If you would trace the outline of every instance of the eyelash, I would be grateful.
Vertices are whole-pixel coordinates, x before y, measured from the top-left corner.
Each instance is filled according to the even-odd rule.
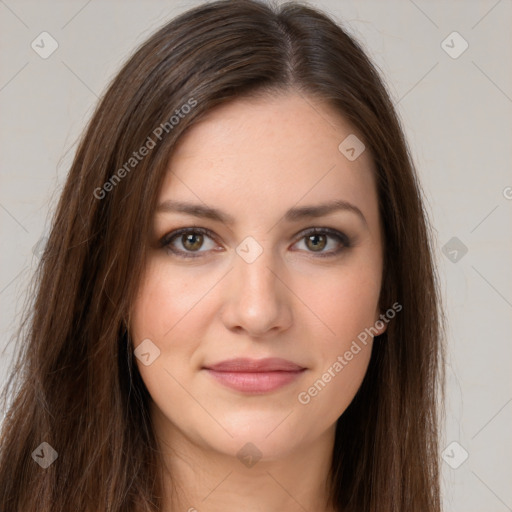
[[[214,240],[216,237],[209,229],[198,227],[189,227],[176,230],[164,236],[160,241],[161,247],[180,258],[195,258],[202,257],[204,253],[209,251],[194,251],[196,252],[178,250],[171,245],[174,239],[185,234],[200,234],[205,235]],[[309,236],[317,234],[327,235],[338,240],[344,246],[336,250],[323,253],[316,253],[312,251],[308,251],[316,257],[325,258],[337,256],[342,252],[351,247],[351,241],[348,236],[341,232],[330,228],[322,228],[317,227],[313,228],[309,228],[299,233],[299,241]]]

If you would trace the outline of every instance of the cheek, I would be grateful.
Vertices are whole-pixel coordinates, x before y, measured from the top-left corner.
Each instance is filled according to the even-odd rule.
[[[188,279],[183,273],[167,264],[159,258],[154,258],[149,265],[132,309],[132,333],[134,341],[138,342],[146,338],[157,340],[159,344],[167,344],[172,341],[174,329],[179,327],[180,323],[186,320],[187,316],[193,309],[198,300],[206,293],[211,286],[208,279]]]
[[[321,323],[312,315],[309,331],[315,340],[315,365],[297,400],[312,415],[324,418],[327,424],[336,421],[352,401],[365,376],[371,356],[373,341],[370,328],[374,327],[377,319],[381,280],[379,262],[370,258],[366,261],[362,258],[340,266],[336,271],[331,272],[329,276],[317,274],[312,286],[310,280],[308,307],[317,314]],[[302,283],[300,293],[306,293],[306,284]],[[316,329],[318,336],[313,336]]]
[[[331,272],[321,274],[301,280],[296,289],[299,296],[307,298],[304,302],[315,315],[308,315],[316,326],[318,339],[323,340],[320,350],[326,356],[346,350],[357,336],[374,325],[378,317],[378,305],[381,286],[381,278],[378,264],[366,265],[347,265]]]
[[[156,258],[149,264],[138,293],[132,307],[130,330],[133,348],[136,349],[143,341],[149,339],[154,358],[148,366],[142,360],[136,357],[135,361],[144,382],[150,394],[157,403],[166,404],[169,400],[169,396],[179,396],[180,391],[172,376],[181,381],[184,377],[183,373],[186,366],[182,361],[188,361],[194,348],[193,340],[201,338],[187,328],[187,343],[182,343],[182,329],[194,325],[189,323],[191,317],[190,313],[197,300],[197,290],[190,286],[186,286],[185,279],[179,277],[176,272]]]
[[[306,387],[296,396],[299,403],[309,415],[318,418],[322,418],[322,422],[327,425],[333,424],[343,414],[354,398],[365,376],[371,355],[372,343],[360,344],[348,346],[347,350],[333,356],[320,372],[312,376]]]
[[[156,347],[155,352],[159,356],[147,367],[139,359],[135,359],[141,375],[152,395],[157,398],[163,390],[173,390],[173,396],[181,391],[169,374],[170,373],[181,382],[190,378],[189,371],[194,354],[203,339],[209,323],[204,314],[204,306],[207,301],[205,297],[215,284],[219,277],[206,270],[200,278],[197,271],[194,275],[169,264],[165,257],[157,255],[150,260],[138,293],[132,307],[130,330],[134,350],[144,340],[149,339]]]
[[[198,327],[194,320],[194,306],[206,290],[197,289],[199,280],[190,280],[156,255],[149,263],[139,290],[132,307],[130,330],[134,349],[144,340],[149,339],[157,348],[159,355],[146,366],[139,358],[134,358],[140,374],[158,410],[163,410],[166,417],[178,422],[179,418],[174,416],[180,411],[180,404],[191,404],[188,395],[179,383],[187,381],[190,356],[195,349],[194,339],[200,340],[201,336],[193,330]]]
[[[381,286],[381,264],[372,251],[366,251],[364,255],[360,253],[358,258],[347,260],[328,276],[317,274],[314,287],[310,285],[309,304],[313,311],[317,312],[322,321],[319,326],[320,331],[315,343],[315,350],[318,363],[311,373],[311,377],[297,398],[299,403],[312,415],[324,418],[326,423],[335,422],[353,400],[365,376],[371,356],[373,341],[369,329],[374,326],[378,316],[378,304]],[[301,293],[305,293],[306,287],[303,283]]]

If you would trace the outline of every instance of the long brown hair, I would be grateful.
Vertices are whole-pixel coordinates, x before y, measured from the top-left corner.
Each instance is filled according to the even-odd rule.
[[[150,397],[134,362],[128,329],[131,305],[145,268],[147,243],[156,200],[172,150],[183,132],[215,106],[239,97],[292,90],[327,103],[361,133],[374,158],[380,211],[385,232],[385,252],[381,303],[384,309],[397,302],[404,307],[374,344],[368,372],[353,402],[338,420],[332,466],[332,504],[345,512],[440,511],[438,430],[443,399],[443,320],[432,248],[432,234],[420,186],[396,112],[378,73],[360,46],[338,23],[319,10],[292,2],[280,6],[249,0],[224,0],[198,6],[167,23],[135,52],[108,87],[83,135],[54,216],[51,232],[34,280],[33,297],[18,333],[18,351],[3,399],[9,404],[2,427],[0,454],[0,508],[1,512],[158,511],[162,494],[161,462],[148,411]],[[56,451],[58,458],[44,470],[36,461],[35,450],[45,457],[52,453],[45,442]]]

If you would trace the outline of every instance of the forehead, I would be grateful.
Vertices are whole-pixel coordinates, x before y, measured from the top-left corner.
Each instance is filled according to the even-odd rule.
[[[355,134],[362,138],[345,119],[326,104],[300,94],[291,93],[263,98],[238,99],[217,107],[208,113],[182,136],[173,152],[162,188],[161,199],[173,198],[201,200],[208,204],[217,203],[227,209],[229,205],[275,209],[302,201],[309,203],[319,200],[340,198],[365,205],[367,210],[377,201],[374,180],[374,164],[370,152],[366,149],[355,161],[350,161],[338,148],[341,142],[349,136]]]

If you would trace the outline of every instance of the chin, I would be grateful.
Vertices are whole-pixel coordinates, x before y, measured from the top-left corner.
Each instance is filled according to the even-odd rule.
[[[286,456],[300,445],[307,437],[308,427],[295,411],[290,414],[291,410],[282,409],[277,412],[271,412],[265,413],[260,410],[243,413],[239,411],[232,411],[223,416],[222,426],[225,428],[206,429],[197,433],[210,448],[230,456],[238,455],[240,450],[249,452],[253,451],[264,460],[274,460]],[[320,432],[310,431],[312,437],[319,436]]]

